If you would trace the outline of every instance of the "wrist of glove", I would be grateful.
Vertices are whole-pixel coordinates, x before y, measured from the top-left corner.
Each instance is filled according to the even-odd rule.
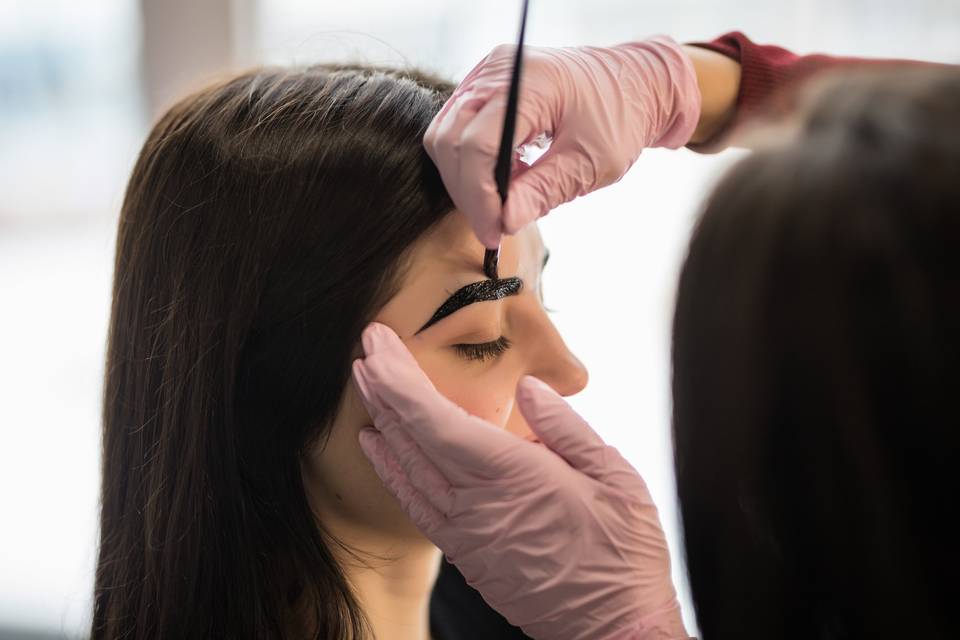
[[[680,45],[666,35],[610,47],[524,47],[523,81],[518,104],[514,149],[548,135],[551,140],[550,148],[531,166],[516,158],[507,200],[502,204],[492,176],[503,124],[515,46],[503,45],[497,47],[466,76],[425,132],[424,147],[439,169],[444,183],[458,209],[466,214],[479,239],[486,247],[496,247],[502,233],[512,234],[564,202],[619,181],[644,149],[653,146],[676,148],[686,144],[696,129],[700,117],[701,97],[694,65]]]

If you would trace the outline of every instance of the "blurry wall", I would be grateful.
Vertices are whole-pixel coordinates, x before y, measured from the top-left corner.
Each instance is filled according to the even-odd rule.
[[[160,112],[193,84],[207,76],[212,76],[232,66],[234,49],[243,47],[243,43],[235,42],[234,23],[236,12],[231,0],[206,0],[200,3],[193,0],[140,0],[142,32],[142,76],[148,113],[159,116]]]
[[[516,38],[517,1],[385,0],[324,1],[308,0],[36,0],[0,0],[0,515],[0,640],[36,634],[81,635],[88,624],[96,533],[100,396],[115,224],[127,176],[151,120],[177,96],[225,72],[259,62],[288,64],[340,58],[422,66],[460,79],[494,45]],[[690,620],[676,517],[669,439],[669,326],[676,276],[689,230],[700,203],[719,174],[743,152],[704,157],[687,152],[648,151],[621,183],[558,209],[540,224],[552,257],[545,275],[545,296],[560,330],[591,371],[591,384],[573,404],[642,471],[657,502],[676,558],[675,576]],[[737,28],[761,42],[774,42],[798,51],[960,62],[960,1],[796,0],[650,0],[532,1],[527,42],[538,45],[611,44],[655,33],[668,33],[682,41],[703,40]]]

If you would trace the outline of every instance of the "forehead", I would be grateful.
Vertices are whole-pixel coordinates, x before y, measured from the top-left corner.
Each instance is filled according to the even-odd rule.
[[[474,235],[465,216],[455,211],[443,219],[429,232],[419,239],[412,249],[397,293],[377,315],[377,319],[392,327],[401,337],[414,335],[451,294],[466,285],[486,279],[482,269],[484,248]],[[524,280],[524,288],[536,288],[544,251],[542,241],[536,225],[530,225],[515,236],[503,236],[498,274],[502,278],[516,276]]]
[[[465,216],[456,211],[447,216],[417,242],[412,251],[407,278],[408,282],[418,277],[424,277],[426,272],[445,276],[448,282],[455,277],[460,277],[465,285],[485,277],[482,268],[485,248],[475,236]],[[501,277],[512,276],[531,277],[527,263],[532,262],[538,265],[544,251],[542,240],[536,225],[532,224],[514,236],[503,236],[499,268]]]

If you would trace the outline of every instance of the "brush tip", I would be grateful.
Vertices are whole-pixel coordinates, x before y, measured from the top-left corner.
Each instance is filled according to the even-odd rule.
[[[500,247],[493,249],[486,249],[484,255],[483,270],[487,277],[494,280],[498,279],[498,267]]]

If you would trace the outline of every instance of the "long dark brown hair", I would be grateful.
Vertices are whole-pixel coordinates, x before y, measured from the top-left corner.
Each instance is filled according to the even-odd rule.
[[[702,638],[946,638],[956,633],[954,587],[960,568],[956,469],[960,437],[960,70],[901,70],[834,79],[818,91],[794,141],[754,154],[736,167],[714,191],[692,239],[680,283],[674,324],[673,367],[675,464],[690,581]]]
[[[305,497],[299,462],[304,449],[323,437],[337,410],[361,330],[393,292],[410,245],[454,207],[421,143],[423,132],[454,87],[422,72],[349,65],[322,65],[300,70],[261,69],[221,82],[179,102],[152,129],[132,173],[119,222],[104,396],[100,543],[92,627],[93,639],[276,638],[361,638],[365,632],[364,619]]]

